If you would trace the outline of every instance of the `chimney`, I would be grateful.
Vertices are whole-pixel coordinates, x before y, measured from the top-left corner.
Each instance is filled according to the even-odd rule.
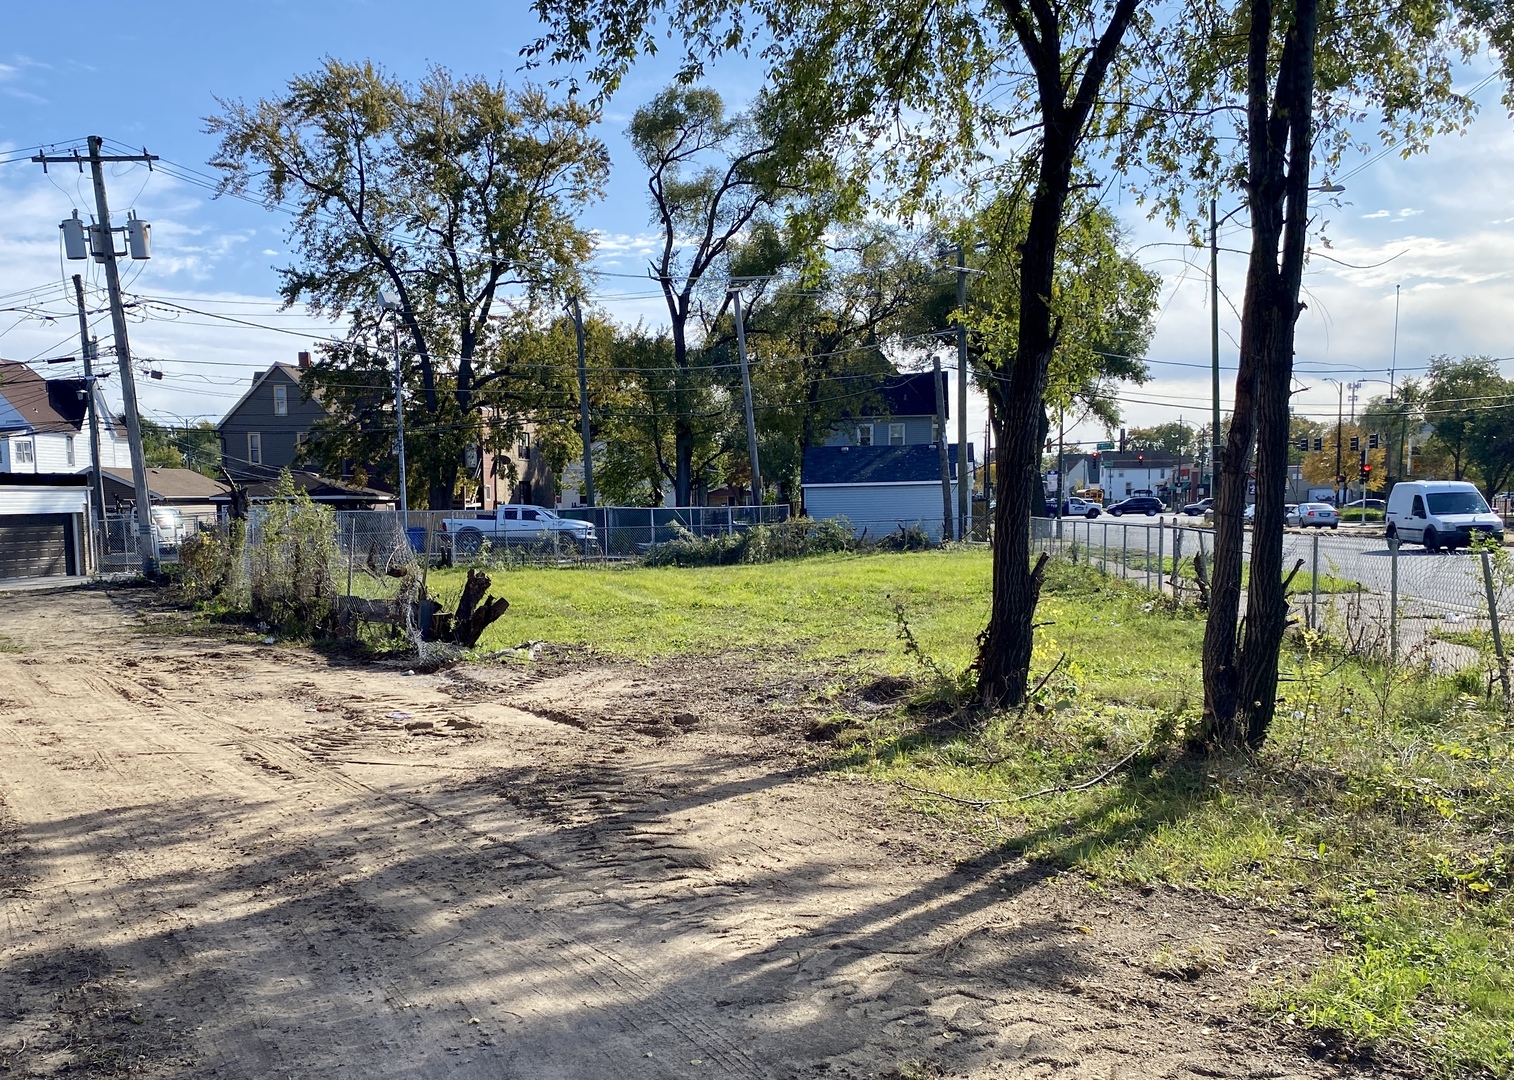
[[[306,351],[298,351],[298,366],[301,370],[309,368],[311,356],[310,352]]]

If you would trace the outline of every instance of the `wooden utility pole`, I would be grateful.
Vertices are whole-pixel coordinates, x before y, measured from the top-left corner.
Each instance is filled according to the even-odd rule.
[[[762,486],[758,445],[756,435],[753,401],[744,327],[744,317],[740,290],[734,290],[732,294],[737,335],[738,351],[745,403],[745,418],[752,476],[753,505],[760,506],[762,502]]]
[[[87,419],[90,426],[90,446],[93,501],[95,505],[93,517],[93,546],[97,554],[96,567],[98,571],[101,564],[98,557],[102,550],[104,516],[105,510],[99,439],[99,421],[96,405],[97,389],[92,366],[95,344],[90,337],[81,276],[76,273],[73,278],[77,304],[82,358],[83,363],[87,398]]]
[[[942,538],[943,542],[954,538],[953,522],[954,518],[950,471],[950,462],[945,424],[946,420],[945,410],[946,390],[944,377],[939,356],[932,356],[935,388],[936,421],[943,503],[943,521]]]
[[[957,460],[958,489],[957,508],[957,539],[966,539],[971,529],[971,498],[968,482],[967,395],[967,336],[965,323],[966,289],[967,276],[964,246],[959,243],[956,247],[958,316],[956,332],[958,388],[958,437]]]
[[[76,164],[82,173],[85,160],[91,167],[98,223],[92,229],[92,252],[97,261],[103,262],[110,302],[114,340],[122,387],[123,403],[130,447],[136,502],[136,517],[143,574],[152,579],[158,574],[157,546],[154,539],[150,497],[146,476],[138,407],[116,257],[114,233],[111,226],[103,167],[107,163],[150,163],[158,158],[150,154],[104,155],[100,136],[88,136],[88,158],[77,155],[36,155],[30,160],[43,164]]]
[[[588,507],[595,506],[595,494],[593,477],[590,411],[586,369],[585,336],[579,299],[576,293],[571,299],[572,313],[575,327],[577,354],[577,369],[580,397],[580,413],[585,501]]]

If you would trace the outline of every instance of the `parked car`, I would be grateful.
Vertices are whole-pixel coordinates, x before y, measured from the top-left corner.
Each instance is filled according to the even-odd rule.
[[[1285,519],[1287,524],[1303,527],[1337,528],[1339,524],[1339,515],[1335,508],[1325,502],[1310,502],[1296,505]]]
[[[1182,507],[1181,513],[1186,516],[1204,516],[1208,510],[1212,507],[1213,502],[1213,498],[1207,498],[1188,504]]]
[[[1143,514],[1147,516],[1154,516],[1162,513],[1165,508],[1158,498],[1148,495],[1135,495],[1105,508],[1107,512],[1116,517],[1126,514]]]
[[[173,549],[178,547],[189,534],[189,529],[185,522],[181,511],[177,507],[153,506],[151,513],[151,519],[153,539],[159,549]],[[135,536],[138,526],[134,507],[128,516],[128,535]]]
[[[1503,521],[1489,507],[1476,487],[1465,481],[1402,481],[1392,489],[1387,504],[1387,537],[1411,543],[1419,542],[1430,552],[1470,545],[1473,538],[1482,534],[1503,541]]]
[[[481,512],[471,516],[444,519],[442,529],[450,537],[453,553],[465,556],[475,555],[481,550],[486,539],[497,545],[531,545],[556,539],[573,545],[585,552],[594,550],[597,540],[594,525],[590,522],[560,518],[553,510],[537,506],[513,504],[498,506],[493,513]]]
[[[1078,497],[1070,497],[1063,503],[1063,516],[1082,517],[1090,519],[1098,518],[1102,509],[1096,504]]]
[[[1350,502],[1345,505],[1345,509],[1386,511],[1386,504],[1385,500],[1373,498],[1366,499],[1358,499]]]

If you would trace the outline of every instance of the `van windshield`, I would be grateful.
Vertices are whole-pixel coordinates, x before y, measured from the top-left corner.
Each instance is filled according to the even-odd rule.
[[[1489,509],[1479,492],[1473,491],[1452,491],[1427,494],[1426,500],[1430,513],[1437,515],[1472,514],[1488,513]]]

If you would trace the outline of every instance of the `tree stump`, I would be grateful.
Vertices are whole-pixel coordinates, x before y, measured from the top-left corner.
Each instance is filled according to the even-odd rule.
[[[476,645],[483,632],[506,612],[510,603],[505,597],[492,597],[488,595],[492,582],[487,574],[476,569],[470,569],[455,612],[450,619],[451,638],[456,644],[470,648]]]

